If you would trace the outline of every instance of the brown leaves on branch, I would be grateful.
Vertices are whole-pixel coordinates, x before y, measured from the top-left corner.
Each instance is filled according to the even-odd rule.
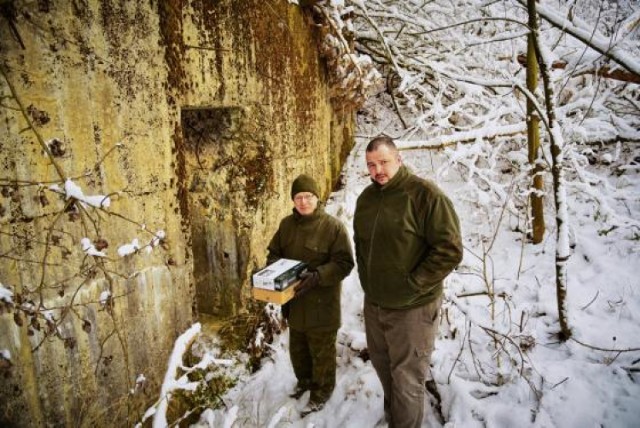
[[[109,247],[108,241],[106,239],[102,238],[98,238],[98,239],[94,241],[94,245],[96,249],[96,250],[101,251]]]
[[[14,312],[13,316],[14,322],[17,326],[22,327],[24,324],[24,322],[19,312]]]
[[[62,157],[65,155],[66,151],[66,146],[64,142],[58,139],[55,138],[47,142],[47,144],[51,153],[53,157]]]
[[[604,66],[600,67],[595,67],[588,70],[582,70],[574,76],[590,74],[595,74],[602,77],[632,83],[640,84],[640,76],[635,74],[618,68],[614,69],[608,66]],[[567,62],[561,61],[554,61],[551,65],[551,69],[564,69],[568,66]],[[524,67],[526,67],[526,54],[521,54],[517,56],[518,63]]]
[[[384,80],[369,57],[359,55],[355,50],[355,36],[346,22],[352,18],[352,14],[341,14],[339,10],[329,5],[319,3],[313,9],[314,20],[319,29],[320,35],[318,48],[321,56],[326,60],[329,77],[329,92],[332,103],[337,109],[349,111],[357,110],[364,103],[367,98],[383,89],[384,85]]]
[[[68,337],[64,339],[63,338],[64,347],[70,349],[74,349],[77,343],[77,340],[73,337]]]

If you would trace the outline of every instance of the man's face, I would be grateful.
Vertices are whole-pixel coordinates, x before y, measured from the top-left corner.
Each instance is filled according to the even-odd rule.
[[[367,166],[370,176],[373,180],[381,185],[383,185],[390,181],[397,172],[402,164],[399,153],[385,145],[380,145],[377,149],[371,152],[366,152],[366,160]]]
[[[295,207],[299,214],[304,215],[302,216],[313,214],[313,213],[317,207],[318,202],[318,198],[312,193],[308,192],[300,192],[295,194],[293,199]]]

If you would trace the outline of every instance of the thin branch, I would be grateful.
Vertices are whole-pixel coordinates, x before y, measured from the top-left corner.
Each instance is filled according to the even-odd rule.
[[[589,303],[579,309],[583,310],[587,309],[591,304],[593,304],[597,298],[599,294],[599,290],[598,290],[591,301]]]
[[[62,181],[66,181],[66,175],[62,169],[55,160],[55,159],[49,147],[45,142],[31,121],[31,119],[28,114],[19,97],[15,88],[10,80],[6,71],[4,65],[0,64],[0,72],[5,80],[14,99],[18,105],[21,112],[29,127],[35,135],[41,147],[47,154],[51,162],[56,170]]]
[[[453,146],[459,143],[469,143],[485,139],[490,140],[501,137],[509,137],[526,133],[526,123],[522,123],[513,125],[507,125],[500,127],[481,128],[469,131],[452,133],[447,135],[435,136],[427,140],[407,141],[395,141],[399,150],[426,149],[441,149],[449,146]]]
[[[468,327],[465,333],[465,335],[461,341],[461,346],[448,375],[447,380],[447,384],[451,384],[451,377],[455,367],[460,360],[462,354],[464,349],[464,345],[467,337],[468,336],[470,331],[471,321],[468,321]]]
[[[402,73],[400,68],[396,62],[395,57],[392,52],[385,40],[385,37],[380,29],[377,25],[371,18],[366,10],[359,2],[355,4],[363,10],[364,17],[375,30],[379,36],[379,41],[383,46],[387,54],[387,59],[393,66],[397,75],[402,76]]]
[[[605,348],[593,345],[588,344],[581,341],[572,336],[570,339],[582,346],[586,347],[590,349],[605,352],[616,352],[621,353],[632,352],[636,352],[640,351],[640,347],[620,349],[615,349]]]
[[[590,66],[586,69],[581,69],[578,71],[570,73],[570,77],[575,77],[592,74],[603,77],[620,81],[640,84],[640,75],[616,68],[605,66],[594,68]],[[551,65],[551,69],[565,70],[568,65],[566,61],[555,60]],[[526,67],[526,56],[523,54],[519,54],[517,58],[518,63],[524,67]],[[558,91],[561,92],[564,86]]]
[[[529,29],[528,24],[521,21],[514,19],[502,17],[486,17],[484,18],[471,19],[467,21],[456,23],[446,26],[434,29],[416,33],[407,33],[410,35],[424,35],[446,30],[478,22],[497,21],[509,22],[517,24]]]
[[[630,72],[640,77],[640,64],[627,52],[623,51],[616,46],[609,43],[609,41],[595,35],[592,36],[587,29],[582,28],[567,20],[563,19],[559,13],[546,6],[538,5],[537,9],[539,16],[555,27],[568,34],[620,65]],[[526,7],[528,0],[516,0]]]

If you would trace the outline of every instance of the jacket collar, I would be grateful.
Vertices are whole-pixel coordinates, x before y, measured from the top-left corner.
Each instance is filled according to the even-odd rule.
[[[397,188],[410,176],[411,172],[403,163],[398,170],[391,180],[385,184],[383,186],[372,179],[374,185],[377,190],[382,191],[390,191]]]
[[[319,218],[324,211],[324,208],[321,202],[319,201],[317,206],[315,210],[312,214],[305,216],[301,215],[295,208],[292,209],[294,218],[296,222],[304,223],[311,222]]]

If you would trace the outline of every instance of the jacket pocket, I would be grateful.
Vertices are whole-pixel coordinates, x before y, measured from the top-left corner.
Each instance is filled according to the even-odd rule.
[[[412,273],[407,273],[406,277],[407,279],[407,283],[409,287],[413,292],[414,293],[418,294],[422,294],[424,290],[422,284],[420,284]]]
[[[318,290],[311,296],[305,309],[308,311],[307,316],[307,328],[335,328],[340,326],[340,303],[339,294],[334,290],[328,289],[326,290]]]
[[[317,237],[311,237],[306,240],[304,244],[305,257],[309,265],[313,268],[325,263],[329,258],[329,244],[325,236],[324,240]]]
[[[379,266],[376,270],[375,274],[369,278],[371,285],[368,290],[372,301],[385,307],[395,308],[405,306],[412,303],[417,293],[412,289],[407,280],[408,276],[403,270],[395,266],[389,265],[385,266]]]

